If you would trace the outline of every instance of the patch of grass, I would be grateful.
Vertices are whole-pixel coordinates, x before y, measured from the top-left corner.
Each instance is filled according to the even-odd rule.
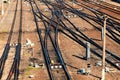
[[[30,57],[30,53],[26,52],[24,52],[24,56],[29,57]]]
[[[38,70],[39,70],[39,68],[35,68],[31,66],[28,66],[25,70],[25,75],[30,75],[31,73],[31,71]],[[34,74],[34,73],[33,72],[33,74]]]
[[[28,66],[25,70],[25,75],[29,75],[31,70],[35,69],[31,66]]]
[[[10,31],[6,29],[3,30],[0,30],[0,33],[8,33]]]
[[[29,66],[24,70],[26,71],[30,71],[31,69],[35,69],[31,66]]]

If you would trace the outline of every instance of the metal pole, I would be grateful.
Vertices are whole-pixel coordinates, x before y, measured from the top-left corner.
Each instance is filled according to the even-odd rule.
[[[101,31],[101,41],[103,41],[104,33],[104,28],[102,26]]]
[[[90,43],[88,42],[85,44],[87,45],[86,48],[86,60],[90,59]]]
[[[103,34],[104,32],[103,41],[103,52],[102,65],[103,63],[102,68],[102,80],[105,80],[105,56],[106,44],[106,24],[107,16],[104,16],[104,30]]]
[[[2,15],[4,15],[4,5],[3,0],[2,1]]]

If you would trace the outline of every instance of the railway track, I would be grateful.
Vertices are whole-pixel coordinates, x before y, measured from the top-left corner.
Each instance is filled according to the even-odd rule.
[[[79,31],[81,34],[84,35],[84,37],[86,37],[87,38],[87,36],[84,35],[84,33],[81,33],[81,31],[79,29],[77,29],[77,27],[74,26],[74,24],[72,24],[72,22],[69,21],[71,23],[71,25],[73,25],[73,27],[75,27],[76,28],[76,31]],[[90,43],[93,42],[94,45],[94,41],[91,40],[88,38],[89,40],[88,41],[90,40]],[[117,61],[119,62],[120,59],[119,58],[117,58],[118,60]],[[112,60],[110,60],[111,62]],[[95,44],[96,45],[96,43]],[[65,24],[64,24],[65,25]],[[87,40],[86,41],[87,41]],[[96,47],[97,47],[97,46]],[[100,48],[100,47],[99,47]],[[101,48],[102,48],[102,47]],[[102,49],[101,49],[102,50]]]
[[[102,4],[110,7],[114,9],[116,8],[118,11],[120,8],[120,7],[116,5],[111,4],[103,1]]]
[[[88,37],[78,29],[78,30],[76,26],[74,26],[74,24],[72,24],[72,22],[69,21],[69,23],[75,28],[76,31],[78,31],[81,35],[78,34],[70,29],[70,28],[67,27],[67,25],[66,25],[62,22],[62,25],[61,25],[66,31],[68,31],[69,33],[64,32],[63,30],[59,30],[62,32],[66,35],[78,43],[81,44],[83,46],[86,47],[86,44],[82,40],[89,41],[93,45],[99,49],[102,50],[102,47],[98,44],[93,41],[93,40],[89,39],[89,37]],[[106,50],[106,54],[110,55],[111,56],[111,58],[114,58],[114,60],[111,60],[110,57],[109,58],[106,58],[106,61],[108,62],[119,69],[120,69],[119,66],[116,66],[115,62],[118,61],[119,62],[120,58],[114,54],[107,50]],[[102,54],[100,54],[102,52],[98,51],[91,48],[91,51],[97,55],[98,56],[102,58]],[[82,40],[78,38],[82,38]],[[55,5],[53,5],[54,7]],[[67,18],[66,20],[68,20]],[[71,34],[70,36],[69,34]],[[80,36],[78,37],[78,36]],[[48,2],[49,3],[49,2]],[[50,5],[51,5],[51,4]],[[62,20],[61,20],[62,21]]]
[[[85,7],[88,7],[94,9],[95,11],[103,13],[107,15],[113,19],[119,21],[120,21],[120,19],[117,17],[115,16],[119,16],[119,13],[118,12],[113,10],[111,12],[111,9],[107,10],[107,8],[103,6],[104,7],[101,6],[90,4],[86,2],[82,1],[78,1],[74,3],[77,3]],[[115,13],[114,14],[114,12],[115,12]],[[116,14],[116,12],[117,12],[117,13]]]
[[[85,13],[83,13],[79,11],[75,10],[75,8],[73,8],[70,6],[72,9],[73,10],[67,10],[77,15],[82,18],[89,23],[94,27],[100,31],[101,33],[101,28],[96,27],[93,23],[90,22],[90,20],[92,20],[96,23],[100,25],[102,28],[103,24],[103,19],[101,19],[101,18],[97,16],[98,17],[94,17]],[[119,29],[111,22],[109,18],[108,17],[107,24],[107,28],[106,28],[108,32],[107,35],[109,37],[112,39],[114,40],[112,41],[114,41],[119,44],[120,44],[119,41]],[[69,6],[68,3],[67,5]]]
[[[19,72],[20,56],[21,52],[21,47],[22,33],[22,0],[20,0],[20,18],[19,22],[20,20],[19,25],[19,31],[18,35],[17,44],[15,48],[17,49],[15,49],[15,53],[14,62],[12,64],[11,69],[7,78],[7,80],[10,80],[12,78],[12,74],[14,74],[14,80],[18,80]]]
[[[101,19],[101,18],[97,16],[98,17],[90,15],[79,11],[69,5],[65,3],[65,5],[68,6],[67,8],[66,6],[65,8],[64,4],[62,7],[64,6],[64,9],[62,9],[70,12],[76,15],[78,15],[78,16],[86,21],[91,25],[97,29],[101,32],[102,29],[101,29],[102,27],[103,25],[103,19]],[[110,23],[109,17],[108,20],[107,25],[108,23],[106,30],[107,28],[108,34],[107,32],[107,36],[117,43],[120,44],[119,39],[119,29],[114,26],[114,23],[113,25],[111,21]],[[101,27],[101,28],[99,27],[97,27],[92,23],[89,21],[92,20],[96,23],[100,25]],[[53,3],[51,3],[51,5],[60,7],[62,6],[56,5]],[[117,31],[115,31],[111,28],[113,28]],[[49,4],[50,4],[50,3],[49,2]],[[71,7],[69,8],[68,7],[69,7]]]
[[[120,32],[119,27],[120,27],[120,23],[119,22],[117,22],[114,20],[108,17],[108,19],[107,19],[107,25],[109,28],[106,29],[115,29],[115,35],[118,35],[119,36],[119,32]],[[103,16],[103,13],[102,12],[100,12],[99,11],[97,12],[93,9],[86,7],[83,6],[85,8],[92,12],[96,15],[96,19],[93,19],[91,18],[94,21],[101,25],[101,26],[103,26],[102,24],[103,24],[103,19],[100,16]],[[82,5],[75,3],[80,6],[82,6]],[[114,34],[114,30],[111,30],[113,33]],[[111,36],[107,35],[112,38]],[[118,34],[116,34],[116,31]],[[98,30],[100,30],[99,28]],[[117,41],[118,43],[120,43]],[[89,15],[88,15],[89,16]],[[89,17],[88,17],[89,18]]]
[[[76,30],[80,32],[80,34],[83,34],[81,35],[78,34],[78,35],[73,31],[69,29],[66,30],[69,30],[69,35],[70,33],[71,35],[72,36],[68,35],[68,33],[66,33],[62,31],[62,32],[71,38],[78,43],[85,47],[86,49],[86,44],[82,41],[87,41],[92,44],[91,52],[95,53],[97,55],[102,58],[102,54],[99,53],[102,53],[101,49],[102,51],[102,47],[98,44],[93,41],[94,40],[89,39],[89,37],[88,37],[83,33],[79,30]],[[115,66],[116,64],[115,63],[115,62],[119,62],[120,58],[119,60],[119,56],[118,59],[116,55],[116,58],[114,55],[110,55],[114,53],[112,53],[107,50],[106,49],[106,54],[107,54],[110,56],[106,58],[106,61],[110,62],[108,63],[113,63],[111,64]],[[119,66],[116,66],[118,69],[119,69]],[[97,50],[93,50],[96,49],[97,48]],[[111,56],[112,59],[110,59]],[[74,27],[76,28],[75,25]],[[64,25],[65,27],[65,24]],[[73,25],[73,24],[72,23],[72,25]],[[66,25],[66,27],[67,27],[67,26]],[[80,37],[77,37],[78,36]],[[75,39],[76,39],[77,40],[75,40]],[[93,46],[94,46],[94,47],[93,48]],[[113,59],[115,60],[112,60]]]
[[[38,34],[40,39],[43,52],[44,57],[46,62],[47,69],[49,74],[50,80],[64,80],[62,79],[67,80],[71,80],[71,78],[68,72],[63,59],[59,48],[58,45],[57,40],[56,42],[57,35],[56,35],[51,27],[53,25],[51,21],[49,21],[49,24],[46,24],[45,20],[43,16],[42,14],[41,16],[41,12],[38,7],[35,1],[31,1],[33,2],[30,1],[30,2],[35,20],[36,25]],[[37,18],[36,14],[38,14],[44,25],[46,32],[45,30],[45,35],[44,33],[42,36],[41,31],[38,24],[37,20],[36,16]],[[57,69],[52,69],[56,67],[60,67],[60,70],[59,68]],[[35,13],[35,9],[37,9],[38,13]],[[53,18],[55,17],[52,17],[52,20],[54,20]],[[35,6],[32,5],[34,4]],[[57,29],[56,32],[57,34]],[[54,16],[53,14],[52,16]]]
[[[50,11],[50,14],[51,18],[43,14],[41,10],[40,10],[38,6],[39,4],[37,0],[37,2],[34,0],[29,0],[30,5],[32,9],[33,14],[36,26],[36,28],[40,41],[45,61],[49,76],[50,80],[72,80],[72,79],[68,71],[60,50],[58,40],[58,35],[60,31],[62,33],[71,39],[85,48],[86,48],[87,45],[86,45],[85,41],[91,43],[92,47],[90,48],[91,52],[100,57],[101,59],[102,57],[102,46],[91,39],[83,32],[74,25],[74,23],[64,16],[64,14],[62,10],[65,10],[70,12],[76,15],[85,20],[86,20],[87,23],[91,23],[88,21],[91,20],[95,21],[102,26],[103,26],[103,20],[97,15],[98,16],[94,16],[77,11],[76,9],[71,7],[68,5],[67,5],[63,3],[65,2],[56,0],[56,2],[54,3],[49,2],[45,0],[43,0],[44,4],[47,6]],[[14,80],[18,80],[19,72],[20,56],[21,50],[21,46],[22,28],[22,0],[17,0],[16,3],[16,7],[14,15],[14,17],[7,43],[6,44],[3,54],[1,57],[0,62],[0,79],[2,79],[3,74],[5,67],[6,62],[9,56],[8,56],[11,49],[11,48],[14,48],[14,54],[12,55],[14,59],[10,65],[11,67],[9,72],[7,75],[6,80],[10,80],[13,78]],[[118,69],[120,69],[120,66],[116,64],[116,62],[120,62],[120,57],[108,50],[106,50],[106,61]],[[117,36],[116,40],[119,40],[119,34],[113,31],[113,29],[117,31],[118,32],[119,32],[119,28],[114,27],[120,23],[116,22],[110,22],[110,20],[107,24],[109,25],[107,26],[111,26],[114,28],[112,29],[107,29],[115,39],[116,35]],[[43,24],[44,28],[43,30],[39,24],[38,18],[39,19],[40,19]],[[12,46],[10,44],[14,42],[15,41],[16,41],[14,46],[10,47]],[[15,34],[14,32],[16,32],[15,28],[17,29],[18,33]],[[19,26],[15,25],[19,22]],[[18,4],[20,4],[19,8],[18,5]],[[97,12],[100,14],[103,14],[101,13]],[[68,24],[64,23],[67,22]],[[19,21],[16,20],[20,19],[19,20]],[[19,15],[21,16],[16,16]],[[90,24],[93,25],[95,24]],[[44,29],[44,34],[43,32]],[[19,10],[20,8],[20,12]],[[69,27],[70,25],[71,27]],[[72,29],[70,28],[72,27]],[[14,73],[14,77],[13,75]],[[63,6],[60,6],[61,5]]]
[[[0,60],[0,79],[3,79],[2,76],[7,75],[5,76],[6,80],[11,80],[13,78],[14,80],[18,80],[19,72],[20,55],[21,49],[21,40],[22,32],[21,34],[22,30],[22,0],[18,1],[20,0],[16,0],[16,4],[14,16],[13,21],[12,23],[10,32],[8,38],[5,48]],[[14,51],[12,54],[12,59],[11,57],[12,62],[8,63],[8,61],[10,53],[11,50],[15,50]],[[10,71],[8,72],[5,70],[6,68],[5,66],[7,65],[7,70],[8,69],[8,65],[11,66]],[[7,74],[4,74],[4,72],[7,72]],[[18,5],[20,4],[21,4],[19,8]],[[20,7],[20,11],[18,10]],[[17,15],[21,14],[20,15],[20,16]],[[15,32],[16,32],[18,33],[14,33]],[[14,42],[15,40],[15,44]],[[14,77],[13,75],[14,73]],[[17,31],[18,29],[18,32]],[[7,61],[7,64],[6,63]]]
[[[90,11],[94,14],[95,14],[98,19],[102,19],[100,18],[104,15],[102,14],[106,14],[105,13],[90,7],[85,5],[85,4],[79,2],[75,2],[73,3],[84,8]],[[117,21],[114,19],[115,18],[108,15],[110,21],[112,21],[112,24],[117,25],[115,26],[120,26],[120,25],[119,21]],[[66,2],[66,4],[67,4],[67,3]],[[83,12],[84,12],[84,11],[83,10]],[[120,27],[118,27],[118,28],[119,28]]]
[[[92,4],[101,8],[103,8],[115,13],[118,14],[120,13],[120,9],[119,11],[120,7],[118,6],[116,6],[103,1],[98,3],[97,2],[85,1],[88,3]]]

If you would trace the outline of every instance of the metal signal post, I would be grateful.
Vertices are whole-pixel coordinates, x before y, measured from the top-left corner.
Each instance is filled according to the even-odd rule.
[[[106,44],[106,24],[107,16],[104,16],[104,27],[103,36],[104,34],[103,39],[103,52],[102,65],[102,80],[105,80],[105,56]]]

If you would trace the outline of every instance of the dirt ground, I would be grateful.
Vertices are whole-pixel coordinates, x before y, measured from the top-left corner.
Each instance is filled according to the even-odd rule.
[[[19,80],[49,80],[49,78],[46,67],[45,65],[43,67],[37,68],[29,66],[31,61],[34,61],[30,59],[34,59],[36,63],[45,64],[42,52],[38,36],[36,32],[36,29],[32,12],[31,13],[31,8],[28,3],[23,2],[22,25],[22,32],[23,30],[22,37],[22,49],[21,54],[20,71]],[[66,36],[61,33],[59,33],[59,43],[60,49],[68,70],[73,80],[100,80],[101,76],[101,67],[97,66],[95,66],[96,61],[101,61],[101,59],[97,57],[92,53],[91,52],[91,57],[89,61],[88,61],[82,58],[85,56],[86,49],[82,46],[78,44]],[[78,18],[70,18],[71,21],[82,30],[86,29],[86,31],[84,31],[85,34],[91,38],[100,40],[101,38],[100,32],[97,31],[91,26],[83,20]],[[115,68],[108,64],[107,65],[111,70],[112,68],[112,72],[106,73],[106,79],[104,80],[119,80],[120,76],[120,71],[116,70]],[[113,41],[108,38],[107,39],[107,48],[118,55],[120,55],[120,45],[115,44]],[[2,55],[4,49],[8,36],[8,32],[4,31],[6,32],[2,33],[4,32],[0,32],[0,55]],[[91,65],[91,73],[92,74],[88,75],[77,74],[77,70],[81,68],[87,69],[87,64],[90,63]],[[25,46],[27,38],[28,39],[35,45],[32,48],[27,47]],[[3,27],[8,27],[8,31],[10,27],[9,26],[10,23],[5,24],[1,23],[0,28],[3,29],[5,28]],[[31,75],[35,76],[33,78],[29,78],[30,74]],[[101,45],[101,41],[95,41],[97,42]],[[10,11],[11,9],[7,12],[11,13]],[[33,52],[31,52],[31,49],[32,49]],[[7,18],[9,18],[8,20],[11,18],[9,17]],[[13,3],[15,3],[14,1]],[[4,20],[6,20],[5,18]],[[92,29],[94,30],[91,30]]]

